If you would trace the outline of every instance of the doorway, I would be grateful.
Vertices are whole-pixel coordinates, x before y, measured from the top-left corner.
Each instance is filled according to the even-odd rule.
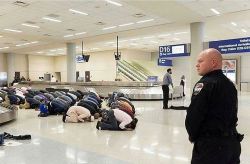
[[[90,71],[85,71],[85,82],[90,82],[91,81],[90,78]]]
[[[61,82],[61,72],[55,72],[55,77],[57,80],[57,82]]]

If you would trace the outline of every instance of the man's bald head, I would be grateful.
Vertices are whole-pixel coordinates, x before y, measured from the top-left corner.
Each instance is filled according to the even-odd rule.
[[[222,68],[222,57],[221,53],[218,50],[211,48],[203,51],[199,54],[196,67],[197,67],[198,74],[202,76],[212,71],[217,70]]]

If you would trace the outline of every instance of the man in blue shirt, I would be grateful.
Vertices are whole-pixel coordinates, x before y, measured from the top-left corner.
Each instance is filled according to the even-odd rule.
[[[173,88],[172,78],[171,77],[172,71],[170,67],[168,70],[167,68],[167,73],[164,75],[162,88],[163,92],[163,109],[169,109],[168,105],[169,93],[169,86],[170,84]]]

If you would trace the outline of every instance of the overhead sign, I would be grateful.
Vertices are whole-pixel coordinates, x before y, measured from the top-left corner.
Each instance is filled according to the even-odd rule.
[[[159,58],[158,61],[158,66],[172,66],[172,60],[167,59],[163,58]]]
[[[76,55],[76,62],[79,63],[83,63],[84,61],[84,59],[82,55]]]
[[[158,80],[158,76],[148,76],[147,81],[150,82],[157,82]]]
[[[159,46],[159,58],[175,57],[184,56],[188,56],[191,54],[187,52],[187,45],[185,44],[180,44],[178,45],[173,45],[163,46]]]
[[[246,37],[248,38],[242,38],[226,40],[214,41],[209,42],[209,48],[214,48],[221,52],[223,54],[235,53],[239,53],[250,52],[250,37]]]

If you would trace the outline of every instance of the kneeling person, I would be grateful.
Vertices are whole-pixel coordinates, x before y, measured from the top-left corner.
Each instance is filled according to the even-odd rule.
[[[71,106],[68,110],[66,114],[63,115],[63,122],[70,122],[74,123],[88,121],[94,121],[94,117],[92,116],[91,115],[89,110],[83,107],[79,106]]]

